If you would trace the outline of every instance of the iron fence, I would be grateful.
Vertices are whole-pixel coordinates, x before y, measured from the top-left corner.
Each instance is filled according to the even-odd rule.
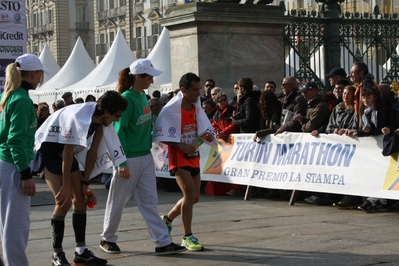
[[[354,62],[364,62],[368,65],[370,73],[374,75],[377,83],[386,83],[390,84],[393,81],[399,81],[399,37],[398,18],[397,14],[386,15],[388,14],[349,13],[347,12],[339,17],[340,43],[340,62],[342,67],[349,73]],[[309,80],[313,80],[321,87],[323,92],[328,86],[325,76],[331,69],[324,69],[325,52],[323,44],[328,37],[328,33],[324,31],[326,19],[322,18],[318,12],[314,11],[309,12],[292,10],[287,14],[294,17],[291,23],[285,27],[285,46],[286,62],[285,73],[286,76],[295,76],[299,81]]]

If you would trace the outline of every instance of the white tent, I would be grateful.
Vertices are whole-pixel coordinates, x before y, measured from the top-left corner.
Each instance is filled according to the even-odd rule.
[[[98,66],[89,74],[85,78],[78,82],[67,87],[62,88],[59,92],[60,94],[67,91],[74,93],[74,97],[78,96],[82,97],[93,92],[100,93],[110,89],[114,89],[118,78],[119,71],[129,66],[133,62],[137,60],[127,44],[120,29],[119,29],[112,46]]]
[[[160,36],[156,44],[149,55],[147,57],[152,63],[155,68],[164,71],[160,76],[154,77],[154,84],[159,84],[159,85],[171,83],[171,64],[170,41],[170,34],[168,29],[164,27]]]
[[[385,70],[384,74],[385,74],[391,71],[392,66],[391,65],[392,61],[391,63],[391,56],[383,66],[384,71]],[[396,49],[396,54],[399,55],[399,45],[397,45],[395,51]]]
[[[36,90],[31,93],[31,98],[36,98],[40,101],[45,101],[51,103],[55,101],[57,96],[56,90],[68,86],[77,82],[85,77],[96,67],[86,50],[81,39],[79,37],[76,42],[75,46],[70,55],[68,59],[62,69],[51,79],[45,83]]]
[[[44,73],[44,79],[43,81],[44,83],[51,79],[51,78],[57,74],[60,69],[60,67],[54,58],[53,54],[52,54],[48,45],[46,44],[43,49],[39,57],[44,67],[50,70],[50,73],[48,74]]]
[[[148,94],[151,96],[153,91],[158,90],[162,93],[166,93],[170,91],[172,86],[171,81],[171,65],[170,42],[170,34],[168,28],[163,28],[160,36],[156,44],[149,55],[147,57],[152,63],[154,67],[163,71],[163,72],[160,76],[154,77],[154,84],[151,84],[148,90]]]

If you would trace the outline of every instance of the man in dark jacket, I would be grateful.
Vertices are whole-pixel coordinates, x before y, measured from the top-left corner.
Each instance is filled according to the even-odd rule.
[[[243,77],[236,82],[239,88],[239,92],[238,95],[241,95],[238,100],[238,111],[232,118],[232,122],[235,126],[240,127],[240,133],[255,133],[259,129],[260,113],[258,108],[258,104],[260,95],[260,91],[253,91],[253,83],[251,78],[247,77]]]
[[[323,100],[321,96],[318,91],[318,86],[313,82],[307,82],[300,87],[299,91],[304,97],[308,101],[307,104],[306,116],[299,116],[294,118],[301,123],[303,132],[311,132],[317,130],[320,132],[324,132],[325,128],[328,124],[330,113],[329,109],[327,105]],[[320,205],[331,205],[332,202],[331,195],[327,194],[319,193],[314,193],[311,197],[305,198],[305,201],[311,204]]]
[[[292,116],[299,115],[305,116],[306,112],[307,105],[306,101],[303,97],[298,91],[296,79],[293,77],[285,77],[282,83],[281,88],[284,94],[284,96],[281,101],[282,105],[282,124],[280,128],[276,131],[275,135],[286,131],[291,132],[301,132],[301,124],[297,121]]]
[[[305,99],[309,102],[306,111],[306,116],[299,116],[295,118],[302,126],[302,132],[311,132],[314,130],[318,129],[327,125],[329,120],[330,112],[327,105],[323,100],[321,96],[318,91],[318,86],[313,82],[307,82],[301,86],[299,92],[303,94]]]

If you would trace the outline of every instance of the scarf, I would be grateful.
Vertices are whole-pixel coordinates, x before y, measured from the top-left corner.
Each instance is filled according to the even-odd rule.
[[[183,98],[183,93],[180,91],[177,95],[170,100],[163,108],[159,114],[153,129],[153,142],[181,142],[181,106]],[[207,116],[201,107],[200,97],[198,97],[197,102],[194,104],[195,106],[197,129],[198,136],[201,136],[205,133],[211,133],[215,137],[216,134]],[[204,141],[208,144],[212,146],[217,147],[217,142],[215,138],[213,142]]]
[[[377,127],[377,122],[378,124],[377,118],[378,112],[377,110],[373,110],[374,104],[373,104],[369,107],[367,107],[362,115],[362,124],[366,127],[373,128]]]

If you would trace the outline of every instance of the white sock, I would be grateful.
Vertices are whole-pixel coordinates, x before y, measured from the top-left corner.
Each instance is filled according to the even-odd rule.
[[[76,246],[75,251],[80,255],[83,253],[86,248],[86,246],[80,246],[82,247],[77,247]]]

